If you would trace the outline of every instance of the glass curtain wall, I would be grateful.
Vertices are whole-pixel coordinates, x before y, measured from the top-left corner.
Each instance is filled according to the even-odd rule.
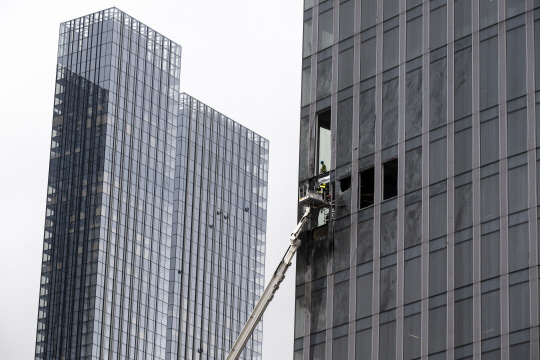
[[[535,359],[540,351],[537,338],[539,257],[538,231],[540,120],[540,80],[540,7],[527,1],[466,0],[398,1],[384,0],[304,1],[304,21],[300,139],[299,184],[311,181],[318,175],[318,140],[315,134],[320,114],[331,113],[330,179],[333,185],[332,222],[321,226],[314,219],[298,253],[296,284],[295,359],[366,358],[385,359],[446,358],[471,359],[478,353],[486,358]]]

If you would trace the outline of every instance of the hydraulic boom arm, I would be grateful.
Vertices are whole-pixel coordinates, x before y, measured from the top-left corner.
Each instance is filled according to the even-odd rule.
[[[240,355],[267,307],[273,298],[281,283],[285,279],[285,274],[296,252],[301,243],[298,236],[310,213],[311,209],[308,205],[300,221],[291,235],[289,247],[264,291],[261,297],[256,304],[246,324],[240,333],[230,352],[227,357],[227,360],[237,360]]]

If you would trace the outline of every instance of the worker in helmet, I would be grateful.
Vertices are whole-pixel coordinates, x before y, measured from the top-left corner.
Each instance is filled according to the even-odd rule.
[[[322,173],[326,173],[328,171],[326,165],[325,166],[324,161],[320,161],[321,165],[320,171],[321,175]]]
[[[330,200],[329,185],[328,183],[321,183],[316,189],[317,193],[321,194],[323,198],[325,201],[329,201]]]

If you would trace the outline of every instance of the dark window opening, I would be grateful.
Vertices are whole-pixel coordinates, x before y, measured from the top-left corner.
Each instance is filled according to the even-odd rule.
[[[343,192],[349,189],[351,185],[351,176],[347,176],[349,177],[344,178],[339,181],[340,183],[340,188],[341,192]]]
[[[397,196],[398,160],[396,159],[392,159],[382,164],[383,166],[383,200],[389,199],[393,197]]]
[[[331,154],[331,133],[330,129],[331,125],[331,110],[327,109],[319,113],[317,117],[317,162],[316,167],[317,169],[316,174],[320,174],[329,171],[331,166],[330,162]]]
[[[365,170],[360,173],[360,208],[364,208],[370,206],[374,204],[374,167]]]

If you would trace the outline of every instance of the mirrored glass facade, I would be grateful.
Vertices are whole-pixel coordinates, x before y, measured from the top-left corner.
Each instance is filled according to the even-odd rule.
[[[173,226],[171,270],[169,293],[172,301],[169,307],[169,328],[171,359],[224,359],[243,326],[246,322],[263,290],[269,141],[185,93],[181,95],[177,140],[174,214],[175,222]],[[262,352],[262,323],[260,323],[241,356],[242,359],[260,359]]]
[[[321,209],[304,236],[297,261],[294,359],[539,359],[539,264],[538,225],[540,193],[540,95],[540,5],[537,1],[499,0],[351,0],[329,1],[305,0],[300,138],[299,186],[319,178],[321,152],[329,153],[330,186],[333,203],[330,209]],[[330,130],[330,142],[319,136],[321,127]]]
[[[56,82],[36,347],[36,359],[206,359],[223,358],[260,293],[264,280],[264,256],[268,159],[268,141],[186,95],[180,95],[180,71],[181,47],[115,7],[61,24]],[[260,328],[245,353],[248,358],[260,358],[262,336]]]

